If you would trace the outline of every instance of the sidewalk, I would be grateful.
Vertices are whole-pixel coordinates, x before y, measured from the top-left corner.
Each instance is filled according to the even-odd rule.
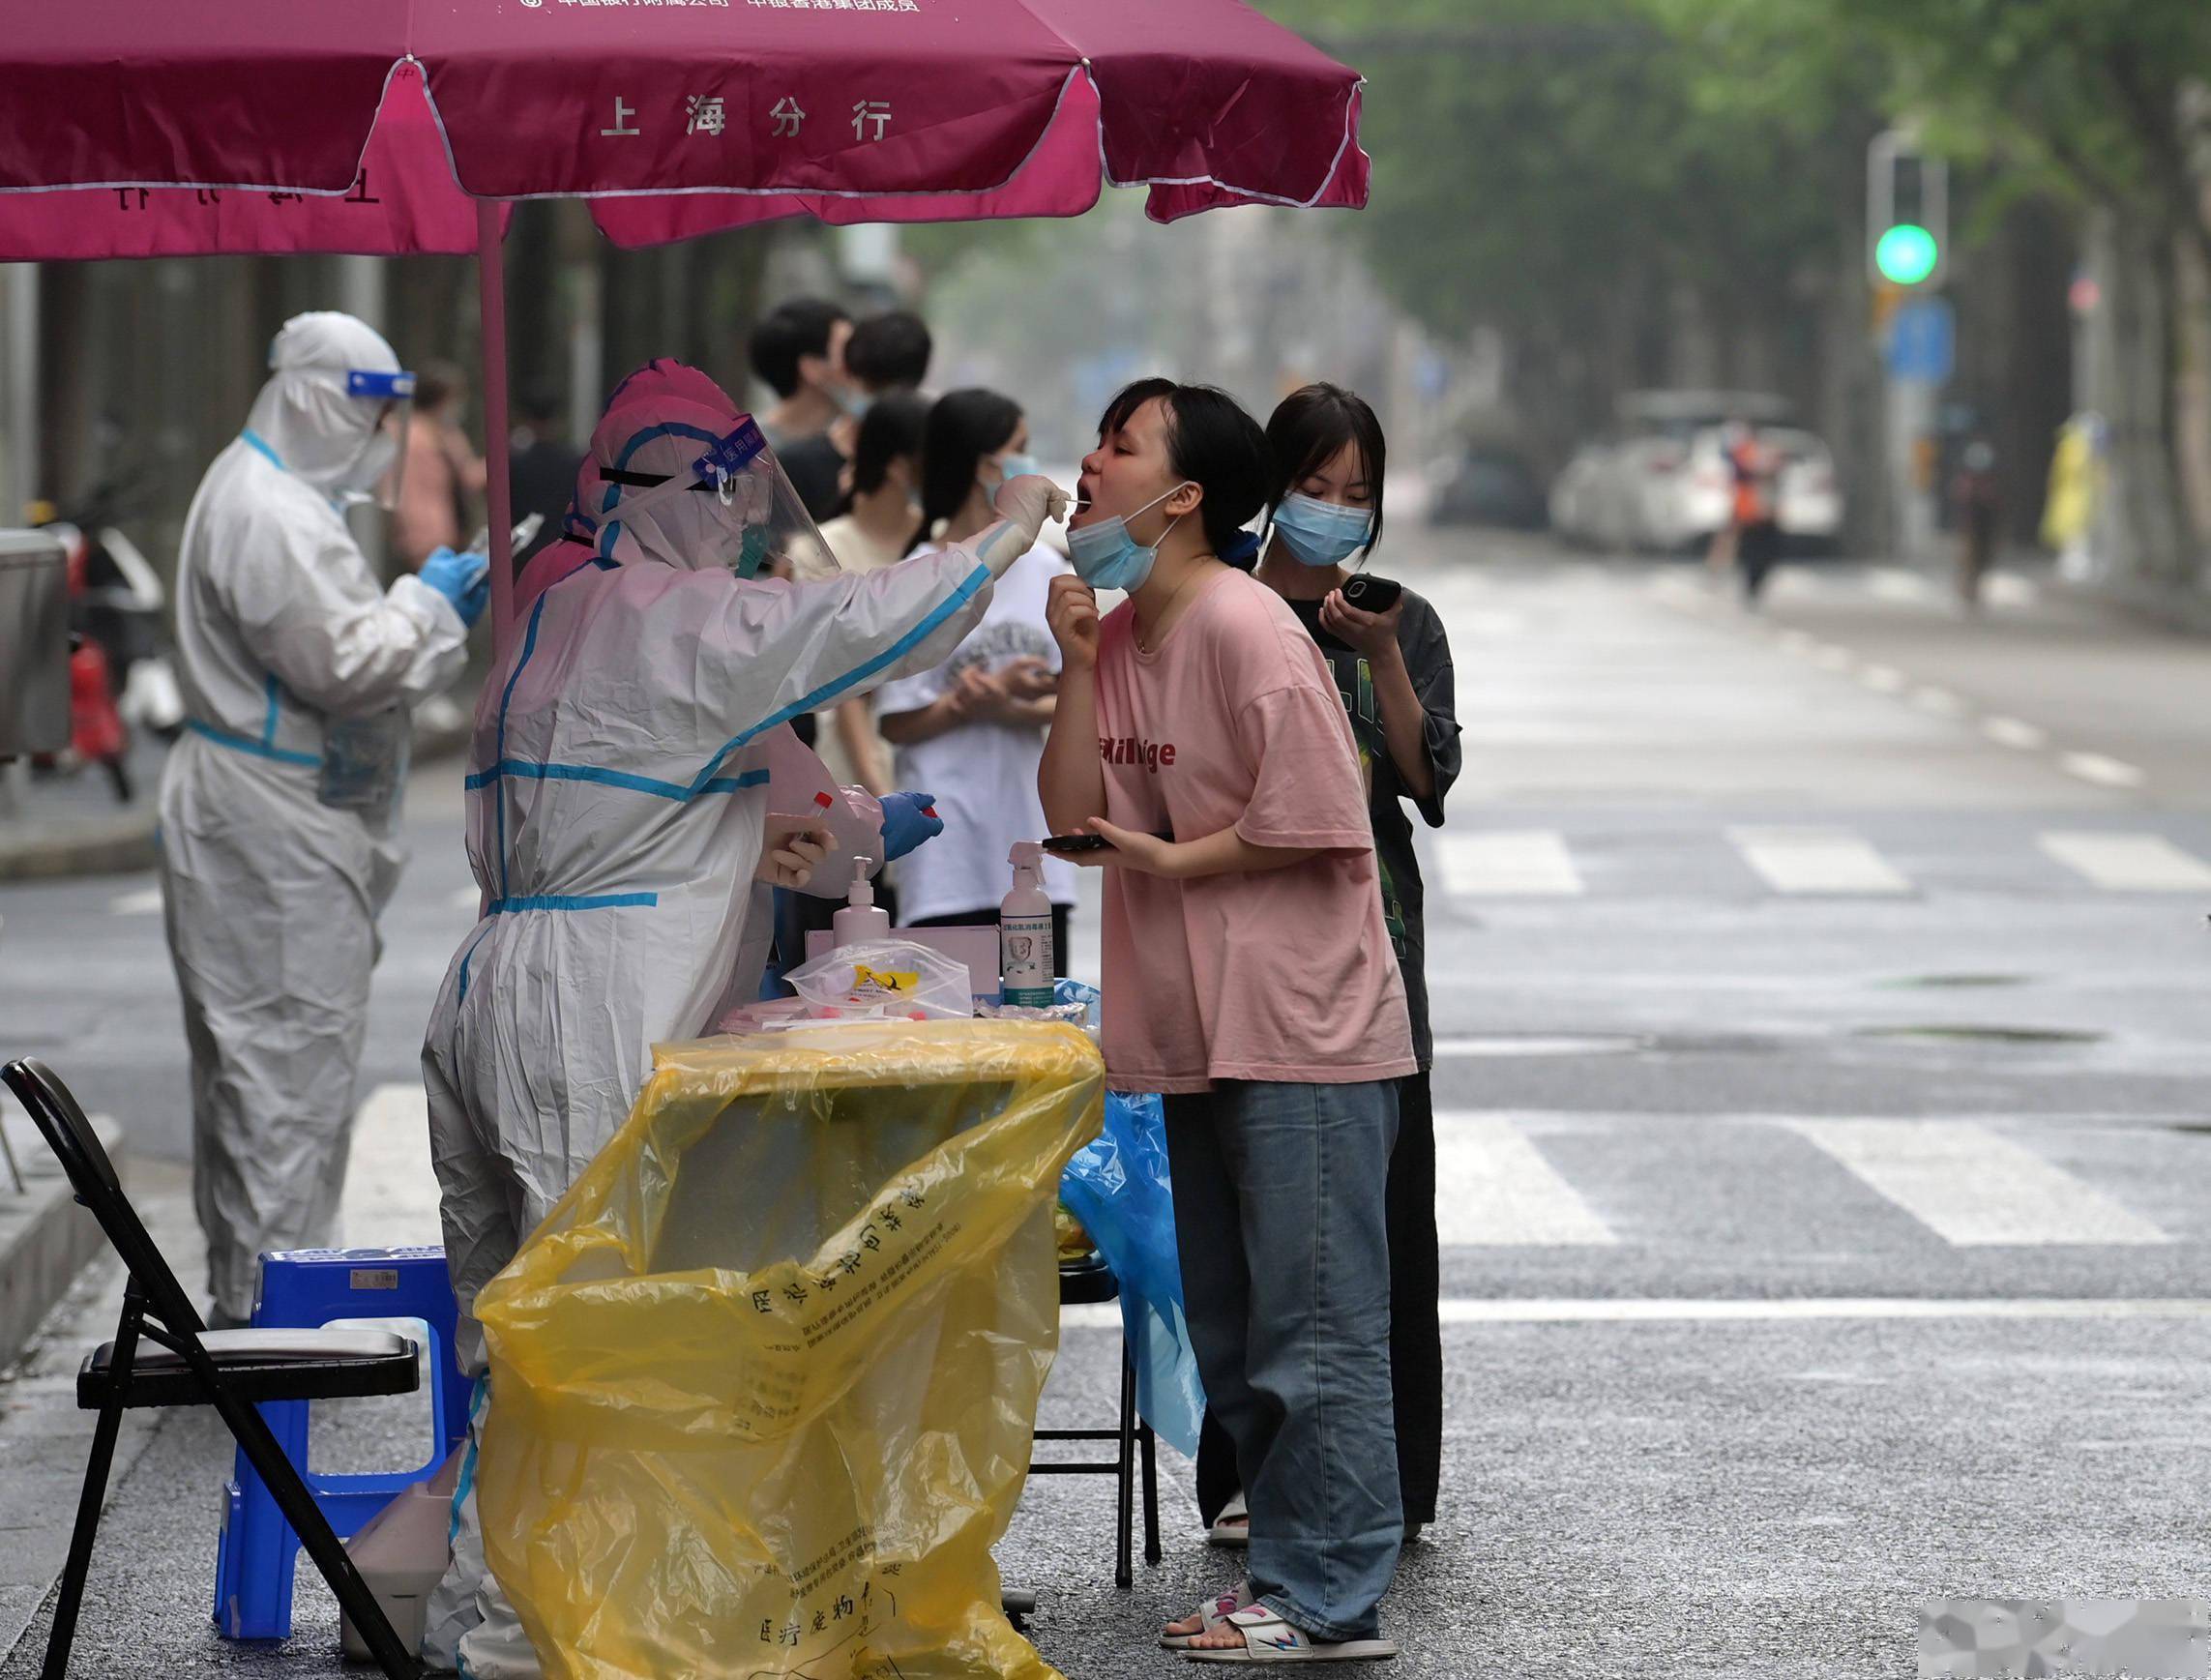
[[[132,872],[153,868],[157,857],[158,793],[167,748],[156,738],[142,734],[133,740],[129,762],[134,796],[128,805],[118,803],[106,776],[94,766],[72,776],[34,778],[14,768],[0,771],[0,880],[48,879]],[[466,751],[474,695],[453,696],[457,715],[417,721],[412,750],[416,764],[433,762]]]

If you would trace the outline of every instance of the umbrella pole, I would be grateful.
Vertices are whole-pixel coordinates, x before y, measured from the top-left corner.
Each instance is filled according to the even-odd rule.
[[[487,515],[490,545],[490,592],[494,662],[503,657],[511,638],[515,579],[511,539],[513,523],[510,462],[510,425],[503,249],[502,203],[491,199],[477,200],[479,284],[486,437]]]

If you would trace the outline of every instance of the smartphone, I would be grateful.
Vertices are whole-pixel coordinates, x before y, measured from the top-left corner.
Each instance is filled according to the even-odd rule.
[[[1047,836],[1041,843],[1044,850],[1058,855],[1081,854],[1111,848],[1111,842],[1101,836],[1092,834]]]
[[[1343,586],[1342,593],[1347,604],[1364,611],[1376,614],[1385,613],[1398,604],[1404,590],[1401,582],[1365,574],[1358,574],[1350,577]]]

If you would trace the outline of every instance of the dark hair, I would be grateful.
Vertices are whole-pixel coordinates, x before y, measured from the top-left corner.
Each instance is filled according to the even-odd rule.
[[[516,395],[514,411],[520,420],[541,431],[549,429],[563,417],[564,404],[560,393],[550,384],[540,382],[524,386]]]
[[[752,370],[781,398],[789,398],[800,385],[799,363],[803,356],[826,356],[835,325],[850,318],[840,307],[822,299],[805,298],[788,301],[775,309],[754,327],[748,344]]]
[[[975,484],[981,459],[1004,447],[1017,432],[1024,412],[1012,398],[986,389],[970,388],[947,394],[929,406],[924,433],[921,469],[922,510],[919,527],[907,545],[908,554],[927,539],[938,520],[951,517],[964,504]]]
[[[1207,543],[1218,556],[1241,554],[1242,527],[1261,509],[1273,472],[1265,436],[1255,421],[1226,393],[1209,386],[1181,384],[1160,376],[1131,382],[1110,401],[1099,425],[1100,438],[1121,428],[1146,402],[1160,398],[1165,410],[1169,466],[1179,478],[1196,484],[1204,494],[1198,510]]]
[[[921,456],[929,407],[927,400],[909,392],[895,392],[875,399],[859,424],[852,461],[852,486],[854,493],[870,493],[882,487],[890,466],[898,457]]]
[[[857,322],[845,345],[844,362],[847,372],[870,391],[877,393],[919,386],[927,375],[932,352],[932,339],[927,326],[918,313],[893,309]]]
[[[456,398],[463,388],[465,376],[455,364],[442,360],[428,360],[417,368],[414,406],[418,413],[435,412]]]
[[[1277,406],[1264,431],[1273,460],[1274,475],[1266,501],[1271,512],[1306,478],[1325,466],[1347,443],[1356,446],[1369,490],[1372,519],[1370,536],[1360,552],[1369,555],[1380,540],[1383,526],[1383,486],[1387,442],[1373,408],[1359,395],[1332,383],[1315,381],[1295,391]]]

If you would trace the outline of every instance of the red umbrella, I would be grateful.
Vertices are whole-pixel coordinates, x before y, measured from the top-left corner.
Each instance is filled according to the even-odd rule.
[[[1234,0],[318,0],[310,18],[293,0],[228,0],[219,9],[123,0],[74,0],[31,9],[11,25],[11,96],[0,103],[0,260],[300,251],[479,253],[497,634],[509,622],[506,377],[500,248],[510,199],[582,195],[603,231],[622,246],[645,246],[795,214],[839,223],[1077,215],[1095,203],[1102,182],[1147,187],[1149,214],[1162,221],[1237,202],[1355,207],[1365,203],[1370,166],[1357,142],[1360,77]]]

